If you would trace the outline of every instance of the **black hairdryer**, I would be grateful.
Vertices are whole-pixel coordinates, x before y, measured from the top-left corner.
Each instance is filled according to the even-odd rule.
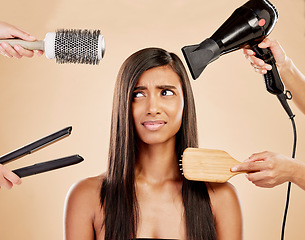
[[[257,46],[273,29],[278,19],[278,13],[274,5],[267,0],[250,0],[240,7],[236,9],[233,13],[220,27],[211,37],[196,45],[192,45],[183,47],[182,51],[193,79],[197,79],[208,64],[220,57],[220,56],[238,49],[248,46],[256,53],[256,57],[263,59],[267,63],[272,65],[272,69],[265,74],[264,75],[266,87],[269,92],[277,95],[281,103],[290,117],[294,116],[291,111],[286,100],[291,97],[284,93],[284,86],[279,75],[272,52],[268,49],[262,49]]]

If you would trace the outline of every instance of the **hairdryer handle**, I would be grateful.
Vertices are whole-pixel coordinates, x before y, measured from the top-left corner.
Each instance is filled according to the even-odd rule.
[[[272,70],[267,71],[267,73],[263,75],[264,77],[267,91],[273,94],[280,94],[284,92],[284,86],[283,84],[276,65],[276,62],[272,53],[270,49],[268,48],[259,48],[257,44],[252,47],[253,51],[257,54],[255,56],[261,59],[266,63],[272,66]]]
[[[267,73],[263,75],[264,77],[267,91],[277,96],[279,100],[289,117],[290,118],[294,118],[295,115],[292,112],[287,102],[287,99],[291,100],[292,96],[286,96],[288,95],[286,94],[288,93],[284,93],[284,86],[278,71],[274,57],[270,49],[268,48],[259,48],[257,43],[256,45],[252,46],[253,51],[256,53],[256,57],[260,58],[260,59],[264,60],[264,62],[271,65],[272,69],[268,71],[267,72]],[[288,90],[287,92],[291,95],[291,94]]]

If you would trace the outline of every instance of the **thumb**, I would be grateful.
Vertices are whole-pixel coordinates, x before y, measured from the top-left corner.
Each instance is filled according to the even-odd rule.
[[[12,28],[10,34],[14,37],[15,37],[28,41],[33,41],[37,40],[36,37],[35,37],[28,33],[22,30],[17,28]]]

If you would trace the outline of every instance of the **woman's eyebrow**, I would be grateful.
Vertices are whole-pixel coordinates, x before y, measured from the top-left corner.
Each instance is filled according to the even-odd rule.
[[[156,88],[161,89],[177,89],[175,86],[171,85],[157,85]],[[141,90],[147,90],[147,87],[145,86],[138,86],[134,88],[134,91]]]
[[[145,90],[148,88],[144,86],[138,86],[134,88],[134,91],[141,90]]]
[[[176,89],[176,87],[172,85],[160,85],[156,86],[158,89]]]

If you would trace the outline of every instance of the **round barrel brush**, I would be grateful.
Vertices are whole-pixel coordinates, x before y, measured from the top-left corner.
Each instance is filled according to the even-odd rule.
[[[0,42],[6,42],[12,46],[19,45],[24,48],[30,50],[42,50],[45,52],[47,59],[54,59],[55,57],[57,63],[71,63],[90,64],[94,65],[99,63],[99,62],[103,57],[105,50],[105,43],[103,35],[100,35],[100,30],[94,30],[64,29],[60,29],[55,32],[51,32],[47,33],[44,40],[37,41],[31,42],[18,39],[6,39],[0,40]]]

